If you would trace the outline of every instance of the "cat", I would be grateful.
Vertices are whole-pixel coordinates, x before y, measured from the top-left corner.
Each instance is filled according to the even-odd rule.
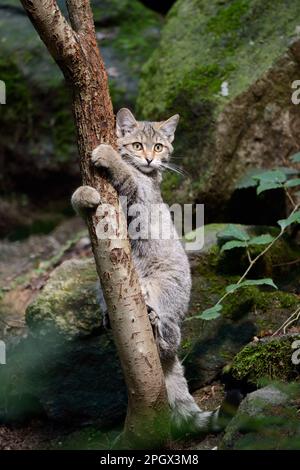
[[[206,412],[200,409],[189,391],[183,368],[177,356],[177,352],[181,339],[181,324],[188,310],[191,288],[191,278],[189,262],[183,247],[176,234],[169,209],[163,202],[160,187],[163,171],[167,168],[171,168],[170,160],[173,150],[172,144],[179,118],[177,114],[162,122],[138,122],[129,109],[122,108],[116,115],[116,128],[118,152],[108,145],[102,144],[93,150],[91,160],[96,167],[106,169],[113,185],[120,195],[127,197],[128,206],[139,203],[141,221],[148,216],[151,205],[159,204],[162,212],[161,223],[163,229],[172,229],[170,239],[131,239],[132,254],[156,339],[163,369],[169,403],[172,411],[172,424],[174,433],[184,428],[187,432],[205,431],[217,429],[218,411]],[[83,216],[92,208],[96,209],[101,199],[100,195],[93,187],[81,186],[72,195],[72,204],[76,212]],[[102,291],[100,291],[100,301],[102,309],[106,309]],[[150,210],[150,226],[157,224],[156,216],[151,216]]]

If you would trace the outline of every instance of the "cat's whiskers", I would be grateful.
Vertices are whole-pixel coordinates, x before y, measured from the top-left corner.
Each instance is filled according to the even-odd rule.
[[[162,163],[161,161],[160,166],[163,168],[174,172],[183,176],[187,176],[187,173],[183,170],[175,165],[176,164],[168,163]]]

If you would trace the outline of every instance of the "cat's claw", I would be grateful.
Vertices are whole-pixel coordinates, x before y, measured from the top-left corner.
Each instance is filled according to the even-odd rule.
[[[155,327],[157,327],[159,323],[159,317],[158,315],[153,308],[147,305],[147,309],[148,317],[152,326]]]
[[[102,321],[103,327],[107,330],[111,329],[111,326],[109,317],[108,312],[105,312],[103,315],[103,319]]]
[[[149,298],[149,293],[147,288],[142,284],[141,285],[141,291],[145,302],[147,305],[147,301]]]

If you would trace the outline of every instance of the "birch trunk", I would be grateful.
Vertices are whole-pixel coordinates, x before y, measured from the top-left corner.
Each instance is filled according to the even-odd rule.
[[[168,436],[168,409],[164,379],[157,349],[141,292],[138,277],[132,262],[130,246],[127,236],[119,237],[120,233],[126,234],[126,218],[119,208],[118,197],[114,189],[99,171],[95,171],[90,161],[91,151],[101,143],[108,143],[115,146],[114,116],[108,86],[106,71],[97,45],[91,8],[89,0],[66,0],[71,24],[66,21],[55,0],[20,0],[38,33],[62,71],[72,94],[72,103],[77,133],[81,172],[83,183],[95,187],[100,193],[102,202],[112,205],[117,216],[117,225],[110,224],[110,230],[114,231],[115,236],[108,239],[98,239],[96,232],[96,226],[100,220],[98,215],[94,214],[89,217],[87,222],[97,270],[104,293],[115,342],[119,355],[128,391],[128,408],[123,437],[123,446],[151,448],[161,445]]]

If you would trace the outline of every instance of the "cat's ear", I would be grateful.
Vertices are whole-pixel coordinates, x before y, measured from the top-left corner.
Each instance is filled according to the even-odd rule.
[[[174,136],[175,132],[179,119],[179,115],[177,114],[175,115],[174,115],[167,120],[165,121],[160,124],[159,129],[167,138],[171,143],[174,139]]]
[[[121,108],[118,112],[116,116],[116,129],[117,137],[119,138],[123,137],[126,133],[129,133],[133,131],[137,126],[137,122],[135,118],[129,109],[125,108]]]

